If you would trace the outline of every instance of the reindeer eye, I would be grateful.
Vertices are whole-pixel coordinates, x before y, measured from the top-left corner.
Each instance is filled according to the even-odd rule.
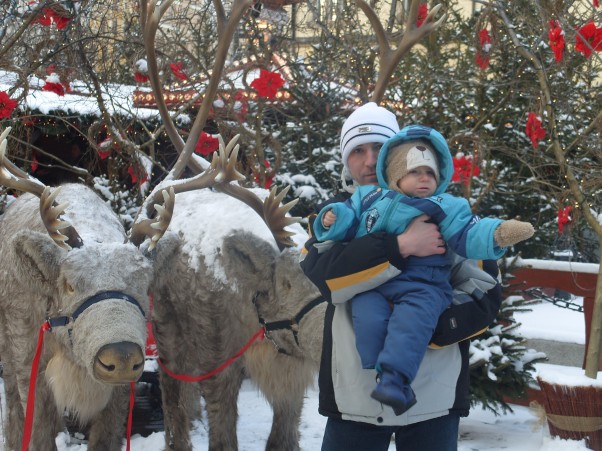
[[[75,290],[73,286],[66,281],[64,281],[64,288],[67,293],[71,294],[75,292]]]

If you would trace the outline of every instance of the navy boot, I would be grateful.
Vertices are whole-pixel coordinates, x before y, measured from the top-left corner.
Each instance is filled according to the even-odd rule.
[[[381,376],[378,384],[371,394],[372,398],[380,402],[393,408],[395,415],[401,415],[413,406],[417,401],[414,393],[409,383],[407,383],[405,377],[396,372],[384,370]]]

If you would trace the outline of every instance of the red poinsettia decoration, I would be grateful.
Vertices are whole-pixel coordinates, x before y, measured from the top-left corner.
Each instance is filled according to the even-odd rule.
[[[177,63],[173,63],[169,64],[170,69],[174,76],[177,78],[181,80],[187,80],[188,76],[183,72],[183,63],[181,62],[175,62]]]
[[[489,65],[490,61],[490,53],[492,45],[492,39],[487,29],[483,28],[479,33],[479,47],[476,54],[475,61],[478,66],[484,71]]]
[[[101,160],[104,160],[110,156],[112,152],[116,147],[113,142],[113,140],[109,137],[108,137],[102,141],[98,144],[97,151],[99,156]]]
[[[139,83],[145,83],[149,81],[149,77],[139,72],[135,72],[134,75],[134,80]]]
[[[32,173],[36,172],[38,168],[39,164],[39,163],[35,155],[34,155],[31,162],[30,167]]]
[[[571,223],[572,222],[572,218],[570,214],[572,210],[572,206],[570,205],[564,208],[559,208],[558,213],[558,229],[561,234],[564,232],[564,226]]]
[[[31,22],[34,24],[39,24],[45,26],[50,26],[54,23],[58,29],[63,29],[67,26],[71,19],[70,17],[64,17],[58,14],[53,10],[49,8],[43,8],[41,13]]]
[[[420,27],[425,21],[428,14],[428,6],[426,3],[422,3],[419,8],[416,24],[416,27]]]
[[[207,156],[216,151],[219,147],[219,140],[215,137],[205,132],[202,132],[196,145],[194,152],[202,155]]]
[[[470,184],[471,177],[480,175],[480,170],[479,166],[474,164],[472,156],[466,156],[462,153],[458,153],[453,159],[454,172],[452,176],[452,182],[457,183],[459,182],[466,186]]]
[[[266,189],[270,188],[273,182],[273,177],[266,177],[265,182],[263,187]],[[265,168],[265,172],[268,173],[271,168],[271,166],[268,160],[266,160],[268,159],[264,160],[263,164]],[[260,182],[260,176],[259,172],[256,172],[254,177],[255,183],[259,184]]]
[[[148,64],[146,60],[142,58],[138,60],[134,63],[134,78],[136,82],[141,83],[145,83],[149,81],[149,77],[146,75],[148,72]]]
[[[565,47],[565,34],[558,21],[550,21],[549,24],[550,27],[548,35],[549,39],[549,44],[554,53],[555,61],[559,63],[562,59],[563,52]]]
[[[593,0],[593,6],[597,8],[600,6],[599,0]]]
[[[0,119],[10,117],[12,113],[17,106],[17,102],[10,98],[8,94],[4,91],[0,91]]]
[[[53,92],[60,96],[64,96],[65,92],[65,87],[60,81],[59,76],[55,73],[51,73],[46,79],[44,85],[42,89],[46,91]]]
[[[279,73],[269,71],[261,69],[260,72],[260,76],[251,82],[250,86],[256,90],[259,96],[264,98],[271,99],[275,98],[277,91],[286,83]]]
[[[577,30],[575,50],[583,54],[586,58],[590,57],[593,51],[602,51],[602,28],[597,28],[593,21],[589,21],[589,22]]]
[[[535,113],[531,112],[528,115],[526,126],[526,135],[530,138],[533,148],[537,150],[539,140],[544,139],[546,135],[546,131],[542,127],[542,121]]]
[[[139,175],[132,165],[129,165],[127,171],[131,178],[132,183],[134,184],[139,183],[139,184],[143,184],[148,180],[148,176],[144,170],[139,171],[142,172],[142,176]]]

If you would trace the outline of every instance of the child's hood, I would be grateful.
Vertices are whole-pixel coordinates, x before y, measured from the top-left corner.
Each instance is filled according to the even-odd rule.
[[[437,154],[440,173],[440,180],[437,188],[434,194],[439,194],[446,191],[451,180],[454,171],[453,162],[448,145],[445,139],[440,133],[433,129],[422,125],[412,125],[405,127],[385,142],[380,150],[377,162],[376,171],[379,185],[383,188],[388,188],[388,183],[386,175],[385,166],[389,149],[405,142],[421,139],[430,141]]]

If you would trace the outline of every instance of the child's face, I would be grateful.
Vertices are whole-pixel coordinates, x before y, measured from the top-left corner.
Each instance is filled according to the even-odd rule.
[[[437,183],[433,169],[427,166],[421,166],[411,170],[397,182],[397,186],[401,192],[409,196],[423,198],[431,196],[435,191],[437,187]]]

